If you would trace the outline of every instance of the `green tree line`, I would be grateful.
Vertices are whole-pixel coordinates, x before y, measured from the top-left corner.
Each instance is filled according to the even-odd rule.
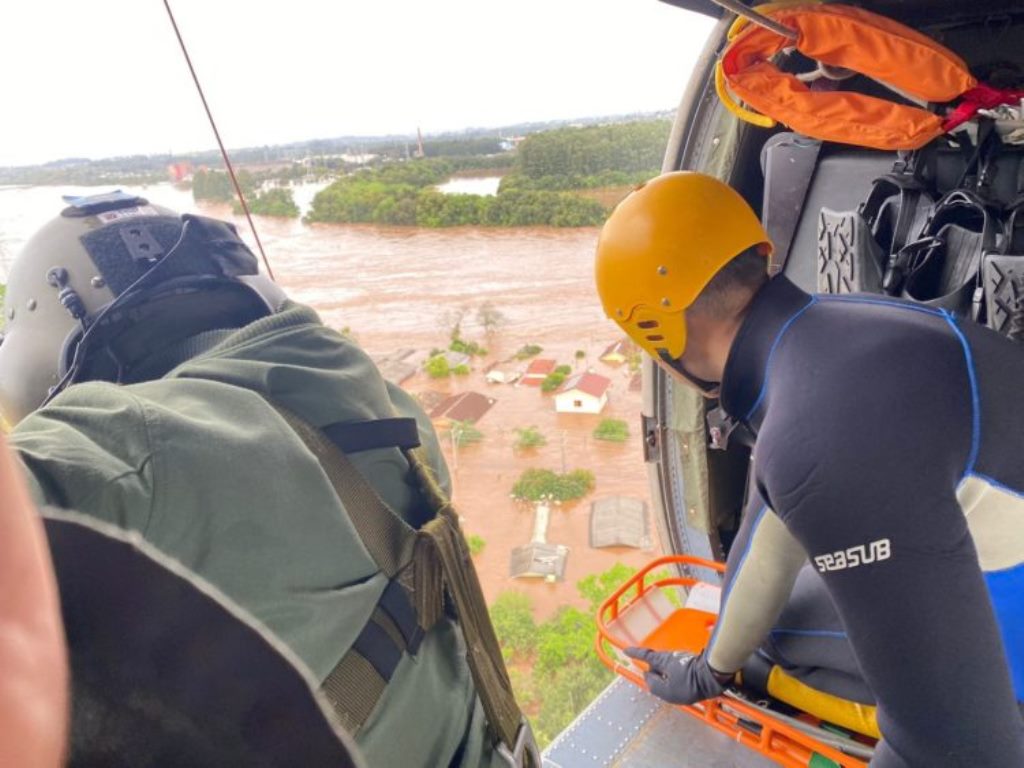
[[[560,178],[567,186],[541,188],[571,188],[582,185],[587,177],[596,177],[586,184],[602,185],[605,179],[633,179],[638,174],[649,176],[656,174],[661,166],[672,125],[668,120],[646,120],[641,122],[591,126],[586,128],[562,128],[552,131],[545,131],[527,136],[518,146],[515,170],[517,174],[537,183],[553,184]],[[621,175],[601,176],[609,173]]]
[[[294,200],[291,190],[284,187],[275,187],[259,193],[254,196],[247,196],[247,202],[251,213],[258,215],[291,218],[299,217],[300,210]],[[241,204],[235,199],[232,204],[235,213],[241,213]]]
[[[192,187],[193,198],[197,201],[204,200],[220,202],[230,202],[237,198],[228,173],[223,171],[199,170],[193,174]],[[243,192],[248,198],[254,191],[257,185],[257,179],[249,172],[243,169],[236,172],[236,177]]]
[[[339,180],[317,194],[308,217],[311,222],[365,223],[402,226],[443,227],[470,225],[507,227],[524,226],[549,226],[562,227],[595,226],[603,222],[606,212],[601,203],[567,193],[547,191],[511,191],[492,196],[443,194],[432,187],[448,178],[450,174],[439,171],[443,164],[422,160],[387,166],[379,171],[358,173]]]

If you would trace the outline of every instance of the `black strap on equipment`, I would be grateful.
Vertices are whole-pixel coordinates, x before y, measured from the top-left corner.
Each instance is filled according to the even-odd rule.
[[[955,189],[944,196],[936,205],[918,238],[904,247],[890,263],[893,282],[903,283],[903,295],[920,303],[957,312],[976,320],[980,317],[982,301],[981,264],[984,254],[998,252],[1002,238],[1002,228],[998,217],[980,197],[966,189]]]
[[[884,274],[881,287],[884,293],[897,296],[901,285],[895,282],[894,259],[922,225],[933,202],[929,189],[931,172],[931,163],[934,158],[934,145],[929,145],[924,148],[910,152],[899,152],[892,172],[874,180],[872,189],[864,203],[859,207],[859,212],[869,227],[875,241],[882,250]]]
[[[403,451],[421,496],[433,514],[432,519],[416,531],[390,509],[347,458],[344,451],[323,432],[294,413],[275,405],[277,411],[318,459],[371,557],[390,581],[369,622],[323,683],[323,689],[346,728],[355,734],[368,719],[405,652],[414,655],[424,634],[442,617],[447,604],[453,605],[467,650],[467,661],[491,731],[496,751],[511,768],[541,768],[540,755],[528,723],[517,704],[469,550],[455,512],[417,448]]]
[[[370,450],[386,448],[412,449],[420,445],[418,429],[415,418],[391,418],[351,422],[339,422],[327,425],[321,428],[325,435],[346,455]]]
[[[965,161],[964,169],[954,186],[955,189],[968,189],[987,202],[991,203],[991,187],[998,167],[997,162],[1003,146],[992,118],[979,118],[977,126],[977,142],[972,144],[969,135],[964,131],[952,134],[952,139],[960,149]]]

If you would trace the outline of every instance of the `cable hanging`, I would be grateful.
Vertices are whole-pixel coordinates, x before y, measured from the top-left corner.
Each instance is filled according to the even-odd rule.
[[[164,5],[197,90],[219,147],[223,159],[238,198],[247,220],[268,275],[271,279],[276,281],[273,272],[252,218],[250,211],[239,184],[232,164],[220,135],[218,129],[176,21],[168,0],[163,0]]]

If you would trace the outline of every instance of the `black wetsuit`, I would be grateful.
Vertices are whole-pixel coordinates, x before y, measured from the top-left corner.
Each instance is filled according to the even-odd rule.
[[[1016,702],[1024,699],[1024,408],[1019,397],[1024,383],[1024,347],[972,323],[960,323],[943,311],[875,296],[809,296],[784,278],[775,278],[757,295],[732,347],[722,383],[721,405],[756,434],[753,462],[754,486],[764,505],[752,510],[730,558],[730,575],[708,657],[714,669],[736,670],[762,640],[815,631],[777,623],[801,569],[809,562],[822,577],[842,624],[816,631],[854,649],[856,664],[876,702],[883,739],[871,766],[969,766],[973,768],[1024,766],[1024,723]]]

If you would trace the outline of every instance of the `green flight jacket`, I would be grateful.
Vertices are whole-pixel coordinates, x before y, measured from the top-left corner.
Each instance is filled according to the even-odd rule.
[[[213,584],[280,636],[323,682],[366,624],[388,581],[365,549],[320,464],[265,398],[293,411],[314,425],[400,416],[416,417],[422,444],[441,484],[447,489],[449,477],[430,421],[407,393],[382,379],[368,356],[353,342],[325,326],[311,309],[289,303],[283,311],[233,332],[156,380],[124,386],[95,382],[75,385],[20,423],[9,438],[28,469],[38,502],[69,508],[141,533],[148,541]],[[475,766],[500,764],[484,735],[484,716],[469,673],[460,632],[452,621],[443,618],[425,637],[415,658],[404,654],[377,707],[356,737],[369,766]],[[384,500],[413,526],[421,525],[426,513],[406,475],[407,463],[399,450],[391,448],[354,453],[350,458]]]

